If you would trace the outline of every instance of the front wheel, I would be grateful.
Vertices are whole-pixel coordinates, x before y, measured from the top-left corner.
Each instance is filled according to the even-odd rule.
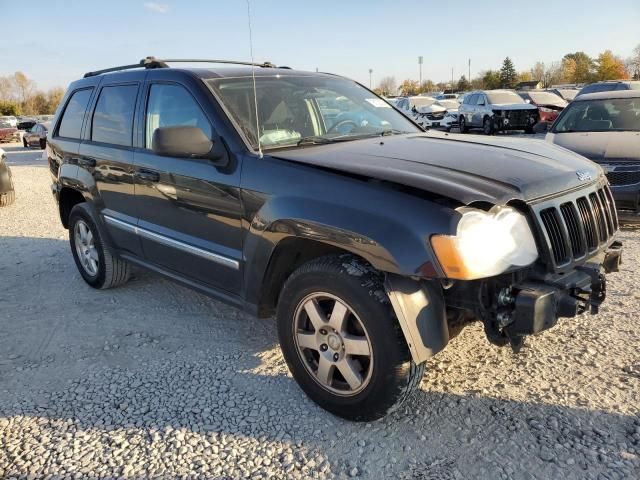
[[[322,257],[304,264],[289,277],[281,293],[277,313],[279,339],[285,359],[294,378],[307,395],[320,406],[338,416],[355,421],[368,421],[381,418],[401,404],[419,385],[426,364],[417,365],[411,361],[408,349],[383,287],[381,275],[366,263],[350,255]]]
[[[85,203],[80,203],[72,208],[69,218],[69,236],[72,253],[77,267],[85,282],[97,289],[105,289],[118,286],[126,282],[130,275],[130,264],[118,257],[105,242],[104,238],[93,217],[90,210]]]
[[[459,121],[459,129],[460,133],[465,133],[468,131],[468,127],[466,125],[466,121],[464,117],[465,116],[460,116]]]
[[[493,134],[495,130],[494,128],[494,124],[493,120],[489,117],[485,117],[483,121],[483,133],[486,135],[491,135]]]
[[[28,148],[29,146],[28,142],[27,142],[26,138],[22,137],[24,138],[22,139],[24,148]]]
[[[39,142],[40,149],[45,149],[46,147],[46,139],[40,139]]]

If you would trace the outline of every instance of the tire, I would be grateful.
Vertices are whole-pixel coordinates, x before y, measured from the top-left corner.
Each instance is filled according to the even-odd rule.
[[[23,144],[24,148],[29,148],[29,145],[26,139],[26,138],[23,137]]]
[[[535,133],[534,128],[535,127],[529,126],[525,128],[525,133],[527,134],[531,134]]]
[[[493,120],[489,117],[485,116],[483,120],[483,133],[486,135],[493,135],[495,131],[494,126]]]
[[[40,139],[39,142],[40,149],[45,149],[46,147],[46,139]]]
[[[73,257],[79,271],[86,283],[97,289],[106,289],[116,287],[126,283],[130,276],[130,267],[129,263],[119,258],[106,243],[103,236],[94,219],[88,206],[84,203],[80,203],[72,208],[69,218],[69,239]],[[91,237],[91,242],[83,243],[80,233],[85,227],[88,232],[84,239]],[[83,251],[88,251],[91,255],[87,254],[91,259],[84,255]]]
[[[0,194],[0,207],[8,206],[8,205],[12,204],[15,200],[15,190],[11,190],[3,194]]]
[[[301,266],[287,279],[280,295],[277,310],[278,334],[284,357],[294,378],[305,393],[321,407],[338,416],[355,421],[369,421],[379,419],[394,410],[417,389],[424,373],[425,363],[417,365],[411,360],[409,351],[382,284],[383,276],[364,262],[351,255],[320,257]],[[324,383],[320,367],[323,360],[329,381]],[[340,304],[346,315],[336,315],[334,308]],[[344,329],[333,330],[336,323],[345,325]],[[321,315],[309,314],[307,307]]]
[[[462,133],[466,133],[468,132],[468,128],[466,125],[466,120],[463,118],[465,117],[461,115],[459,119],[459,132]]]

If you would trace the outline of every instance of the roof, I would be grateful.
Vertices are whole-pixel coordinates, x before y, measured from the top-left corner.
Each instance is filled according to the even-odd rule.
[[[575,98],[572,102],[576,102],[592,100],[614,99],[635,98],[640,98],[640,90],[611,90],[609,91],[599,92],[583,94]]]

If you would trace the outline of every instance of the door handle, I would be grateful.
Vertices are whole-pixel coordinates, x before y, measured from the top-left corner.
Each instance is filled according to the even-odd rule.
[[[141,169],[137,170],[136,175],[139,179],[144,180],[151,182],[159,182],[160,178],[160,174],[158,172],[150,170],[144,169]]]

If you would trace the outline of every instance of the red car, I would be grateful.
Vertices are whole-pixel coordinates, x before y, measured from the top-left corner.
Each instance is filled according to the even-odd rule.
[[[568,102],[556,94],[548,91],[538,90],[519,91],[518,93],[523,99],[529,103],[538,107],[539,115],[539,121],[544,122],[553,123],[559,114],[568,104]]]
[[[4,121],[0,121],[0,142],[9,142],[14,140],[18,131],[17,128],[13,127],[10,123]]]

